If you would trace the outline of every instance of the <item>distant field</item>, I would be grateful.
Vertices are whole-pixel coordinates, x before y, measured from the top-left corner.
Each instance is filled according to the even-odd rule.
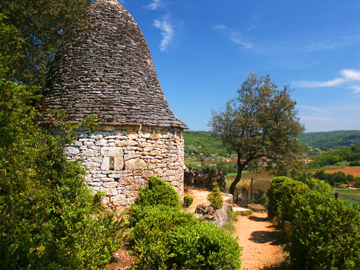
[[[350,174],[354,176],[355,177],[360,177],[360,166],[356,167],[354,167],[342,169],[328,170],[324,171],[327,173],[333,173],[338,172],[340,171],[345,173],[346,174]]]

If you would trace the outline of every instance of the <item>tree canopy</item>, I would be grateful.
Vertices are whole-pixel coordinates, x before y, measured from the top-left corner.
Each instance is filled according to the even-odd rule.
[[[19,37],[23,39],[23,45],[20,50],[23,57],[17,58],[11,69],[11,71],[8,75],[11,80],[27,86],[36,86],[41,87],[44,85],[48,71],[51,66],[54,55],[64,39],[76,34],[74,30],[85,24],[87,19],[86,12],[86,8],[93,2],[90,0],[64,0],[60,1],[48,0],[2,0],[0,4],[0,12],[5,16],[3,21],[6,25],[10,25],[15,28],[18,32]],[[1,35],[1,39],[5,38]]]
[[[285,174],[288,166],[297,164],[302,150],[302,144],[294,138],[304,131],[304,127],[300,123],[295,109],[296,101],[291,100],[290,95],[291,91],[289,86],[284,86],[284,90],[278,90],[277,86],[272,82],[269,75],[265,77],[250,73],[246,80],[242,84],[241,88],[237,90],[238,96],[227,102],[225,109],[219,112],[214,111],[209,125],[214,136],[220,139],[225,147],[230,151],[235,151],[238,157],[238,170],[237,175],[230,188],[230,193],[234,194],[236,185],[241,179],[241,175],[244,168],[251,163],[257,163],[262,160],[268,161],[268,165],[272,164],[276,165],[279,174]]]

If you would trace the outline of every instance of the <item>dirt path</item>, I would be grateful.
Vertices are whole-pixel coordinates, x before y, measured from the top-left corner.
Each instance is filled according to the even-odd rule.
[[[283,253],[281,245],[276,240],[276,236],[277,232],[273,223],[269,222],[267,218],[267,213],[258,213],[254,212],[253,214],[247,217],[238,215],[238,221],[234,223],[236,231],[232,233],[233,236],[238,238],[239,245],[243,247],[242,256],[242,269],[253,270],[260,270],[280,262],[283,261]],[[197,205],[201,203],[208,203],[207,198],[208,191],[196,189],[186,191],[186,195],[194,197],[194,202],[188,210],[188,212],[194,212]]]
[[[284,260],[282,246],[276,241],[277,232],[273,223],[269,222],[267,218],[267,213],[254,213],[247,217],[239,216],[238,220],[234,225],[236,230],[232,235],[235,237],[239,237],[239,245],[243,247],[242,256],[242,268],[249,270],[259,270],[276,264]]]
[[[234,223],[236,230],[231,234],[235,237],[238,237],[238,244],[243,247],[242,256],[242,269],[247,270],[277,269],[270,267],[273,265],[284,260],[282,249],[279,243],[276,242],[276,231],[273,224],[267,220],[267,213],[254,213],[247,217],[238,215],[238,221]],[[107,267],[108,270],[124,270],[129,269],[133,263],[133,259],[129,254],[125,247],[113,254],[114,262],[110,263]],[[203,189],[192,189],[185,192],[185,194],[194,197],[194,203],[186,210],[189,212],[194,213],[196,206],[201,203],[210,204],[207,200],[208,191]],[[224,195],[224,201],[229,200],[229,196]]]

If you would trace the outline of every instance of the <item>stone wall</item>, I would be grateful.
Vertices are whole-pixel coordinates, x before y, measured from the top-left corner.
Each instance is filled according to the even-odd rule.
[[[196,169],[192,168],[188,168],[190,169],[185,169],[184,174],[184,185],[187,186],[205,187],[211,190],[212,190],[215,184],[218,184],[220,189],[222,192],[226,192],[226,186],[224,172],[221,168],[218,172],[214,169],[210,169],[208,168],[205,170]]]
[[[166,127],[134,126],[121,126],[101,125],[94,133],[87,129],[82,129],[77,132],[81,136],[73,145],[66,147],[65,154],[71,159],[83,158],[83,165],[87,170],[88,174],[85,180],[86,184],[95,192],[101,190],[107,191],[103,203],[114,208],[127,206],[132,203],[138,194],[141,186],[146,184],[150,176],[154,175],[159,177],[172,185],[182,198],[184,190],[183,186],[184,172],[184,146],[183,129],[179,128]],[[56,136],[56,130],[49,130]]]

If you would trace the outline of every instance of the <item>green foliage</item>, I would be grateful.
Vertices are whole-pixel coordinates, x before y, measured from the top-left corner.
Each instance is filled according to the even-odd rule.
[[[280,189],[281,194],[281,198],[280,203],[278,210],[278,215],[277,215],[280,219],[282,223],[282,225],[287,221],[292,222],[292,217],[290,211],[290,206],[292,202],[295,195],[300,194],[304,194],[310,192],[310,190],[307,185],[301,182],[297,181],[290,179],[292,180],[288,180],[284,181]]]
[[[139,196],[136,198],[135,203],[136,205],[145,206],[154,206],[162,204],[163,205],[167,205],[180,210],[181,206],[179,199],[179,195],[171,185],[155,176],[151,176],[146,186],[147,187],[141,187]]]
[[[238,221],[237,213],[239,212],[231,211],[228,210],[227,213],[228,217],[228,221],[231,222]]]
[[[334,165],[340,162],[345,161],[351,161],[355,162],[355,161],[360,159],[360,142],[359,144],[351,146],[352,147],[345,147],[325,153],[325,154],[316,158],[316,159],[309,163],[309,168],[318,168],[323,167],[329,165]]]
[[[318,179],[323,180],[328,183],[332,186],[334,186],[337,184],[353,182],[359,181],[358,177],[355,178],[354,176],[349,174],[347,176],[344,172],[326,173],[325,174],[325,170],[323,170],[316,172],[314,175],[314,177]]]
[[[310,132],[301,134],[296,138],[303,144],[309,146],[307,147],[312,147],[319,148],[325,151],[328,151],[328,149],[338,149],[345,146],[350,147],[353,145],[360,143],[360,130],[348,130],[346,131],[342,131],[320,132]]]
[[[133,212],[130,216],[137,221],[131,231],[130,240],[134,242],[133,250],[133,254],[136,255],[136,260],[135,269],[163,269],[169,259],[170,254],[169,239],[169,233],[177,227],[180,226],[184,226],[189,223],[193,223],[200,222],[193,214],[182,212],[174,208],[163,205],[158,205],[157,207],[151,206],[144,206],[139,216],[139,211],[135,219]]]
[[[268,214],[271,218],[276,216],[280,218],[282,225],[286,221],[291,221],[289,214],[289,207],[295,194],[302,194],[310,191],[307,185],[303,183],[289,178],[283,177],[276,177],[270,182],[270,187],[267,193],[268,199]]]
[[[333,192],[333,190],[330,185],[323,180],[319,180],[313,177],[308,177],[305,182],[310,189],[313,190],[317,191],[324,194],[329,194]]]
[[[270,187],[267,192],[268,202],[267,208],[269,217],[273,218],[273,217],[277,216],[278,212],[278,209],[283,195],[282,192],[282,187],[284,182],[290,180],[291,180],[291,178],[280,176],[281,177],[277,177],[273,178],[270,184]]]
[[[194,199],[193,197],[189,196],[184,196],[183,206],[186,208],[187,208],[193,203]]]
[[[1,41],[0,46],[0,218],[0,269],[96,269],[104,267],[111,260],[111,254],[122,244],[122,218],[111,211],[103,212],[99,204],[95,205],[92,193],[84,184],[85,170],[79,166],[79,161],[69,162],[63,154],[64,145],[72,142],[71,132],[76,127],[60,121],[56,123],[63,128],[65,137],[55,138],[44,132],[34,123],[37,116],[31,104],[39,98],[33,93],[36,89],[12,82],[14,71],[23,56],[22,46],[25,46],[18,30],[12,25],[7,25],[0,22]]]
[[[190,156],[193,152],[197,157],[202,152],[204,156],[208,156],[214,153],[217,153],[222,156],[228,156],[229,154],[226,148],[223,146],[221,141],[216,139],[212,137],[210,132],[200,131],[184,131],[184,146],[185,144],[184,151],[186,156]]]
[[[284,86],[284,90],[278,90],[276,85],[272,82],[269,75],[265,77],[259,77],[251,72],[238,91],[238,96],[226,103],[226,108],[218,113],[213,111],[213,115],[209,125],[214,136],[221,141],[226,148],[230,151],[234,151],[237,155],[238,163],[238,173],[230,188],[230,193],[234,194],[236,185],[240,180],[243,169],[248,165],[257,163],[264,157],[270,159],[277,169],[280,175],[287,174],[289,167],[300,165],[300,154],[303,152],[302,145],[294,138],[304,131],[304,127],[299,122],[299,118],[296,117],[297,112],[295,109],[296,102],[291,100],[290,95],[291,91],[288,86]]]
[[[135,262],[134,269],[233,269],[239,269],[241,262],[239,258],[241,250],[235,239],[228,235],[222,230],[214,225],[209,223],[203,223],[192,214],[179,211],[179,198],[172,195],[175,191],[170,185],[155,177],[151,177],[147,187],[143,188],[135,204],[130,207],[130,214],[129,216],[131,228],[130,239],[133,244],[133,254],[135,257]],[[183,201],[192,201],[193,197],[189,197]],[[177,203],[174,203],[175,197],[177,198]]]
[[[211,202],[211,206],[215,209],[221,209],[224,203],[222,196],[222,194],[219,188],[219,185],[217,184],[216,183],[211,193],[209,193],[207,199]]]
[[[254,203],[263,205],[264,207],[266,204],[267,200],[265,194],[265,192],[260,190],[261,191],[254,192],[253,195],[254,199]]]
[[[134,242],[133,253],[136,257],[134,269],[222,269],[239,269],[241,260],[239,258],[241,250],[235,239],[214,225],[209,223],[203,223],[192,214],[181,212],[171,207],[163,205],[159,205],[155,207],[149,206],[131,208],[139,210],[135,215],[132,211],[131,215],[136,221],[131,233],[130,239]]]
[[[70,143],[69,138],[55,138],[48,134],[41,131],[39,127],[33,124],[36,115],[32,107],[28,105],[32,95],[25,87],[6,81],[2,80],[0,84],[0,218],[1,243],[0,248],[0,269],[28,269],[29,265],[34,269],[89,269],[103,267],[109,262],[111,255],[121,244],[121,229],[122,220],[112,212],[101,213],[101,208],[93,203],[94,199],[92,193],[84,184],[84,169],[79,166],[79,162],[69,162],[63,154],[64,143]]]
[[[302,195],[295,195],[288,211],[292,214],[292,220],[293,228],[290,238],[291,244],[290,249],[291,265],[297,269],[358,269],[355,267],[360,265],[360,214],[356,209],[349,207],[345,207],[340,200],[337,202],[332,198],[317,192],[313,191]]]
[[[223,230],[210,223],[198,222],[186,226],[178,227],[173,231],[171,233],[170,243],[171,247],[170,251],[171,255],[168,265],[176,265],[176,269],[222,269],[227,270],[240,269],[241,263],[240,255],[241,249],[234,238]]]
[[[7,79],[18,82],[29,87],[43,87],[49,70],[53,61],[55,53],[65,39],[73,37],[76,33],[74,29],[84,26],[87,19],[85,9],[93,1],[89,0],[64,0],[60,1],[46,0],[2,0],[0,6],[0,12],[6,16],[4,21],[6,25],[13,27],[18,30],[18,35],[22,38],[24,43],[20,50],[22,57],[18,55],[13,55],[16,60],[11,71],[8,75]]]
[[[349,166],[360,166],[360,160],[355,160],[351,162],[350,162]]]
[[[253,214],[253,210],[251,209],[247,211],[241,211],[240,214],[242,216],[248,216]]]

